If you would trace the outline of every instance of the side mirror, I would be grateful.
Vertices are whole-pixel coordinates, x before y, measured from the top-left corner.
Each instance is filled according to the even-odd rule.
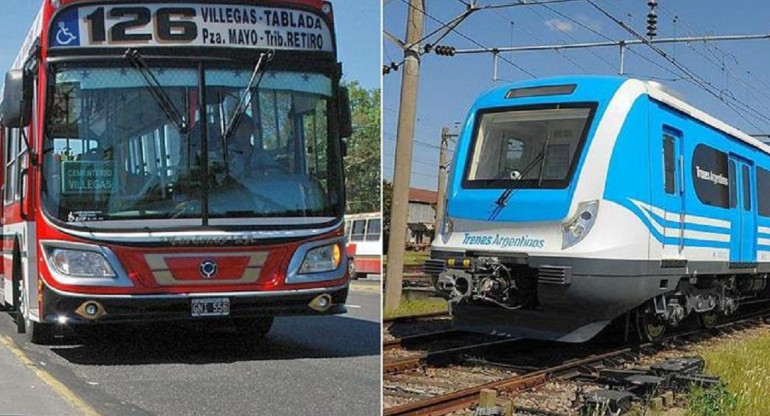
[[[339,90],[340,132],[340,138],[348,138],[353,135],[353,131],[351,107],[350,103],[349,90],[345,87],[340,87]]]
[[[6,72],[2,106],[0,108],[0,124],[6,127],[15,128],[28,127],[32,115],[33,101],[32,103],[33,89],[33,84],[23,70],[17,69]]]

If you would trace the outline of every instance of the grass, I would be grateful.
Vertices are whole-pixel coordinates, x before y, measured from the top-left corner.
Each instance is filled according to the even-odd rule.
[[[404,265],[422,265],[426,260],[430,258],[430,251],[422,251],[418,252],[414,251],[406,251],[404,258]]]
[[[711,392],[694,390],[691,396],[687,416],[763,416],[770,415],[770,399],[767,395],[770,391],[770,331],[763,330],[760,335],[749,338],[731,339],[712,346],[699,348],[696,352],[706,359],[706,373],[718,375],[726,385],[718,388]]]
[[[726,384],[720,383],[717,387],[707,390],[696,387],[690,391],[687,416],[721,416],[730,415],[737,407],[737,396],[729,390]]]
[[[443,312],[447,311],[447,303],[444,299],[438,298],[414,299],[407,299],[402,297],[399,309],[384,312],[384,318],[388,319],[396,317],[413,315],[436,312]]]

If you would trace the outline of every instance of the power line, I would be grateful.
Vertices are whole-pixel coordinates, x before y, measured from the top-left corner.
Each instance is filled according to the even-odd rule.
[[[733,78],[746,89],[747,97],[750,95],[754,97],[755,101],[760,104],[770,113],[770,109],[766,104],[762,104],[761,100],[753,93],[755,92],[761,95],[766,99],[770,100],[770,95],[755,86],[751,87],[725,64],[724,58],[728,56],[732,56],[737,66],[741,67],[743,66],[733,54],[722,49],[715,43],[710,42],[703,42],[702,47],[709,53],[710,57],[697,49],[690,43],[686,44],[688,48],[727,74],[727,78]],[[678,15],[674,15],[664,7],[659,7],[663,13],[674,20],[679,22],[684,26],[686,31],[692,34],[695,28],[682,20]],[[763,84],[769,90],[770,86],[757,77],[752,75],[748,69],[746,69],[746,74]],[[722,53],[721,57],[716,54],[716,50]],[[724,87],[729,91],[729,84]],[[713,47],[713,51],[709,46]]]
[[[456,29],[456,27],[449,27],[450,23],[446,23],[430,14],[426,11],[422,11],[425,16],[447,28],[451,31],[469,41],[480,48],[485,49],[490,53],[494,53],[494,50],[485,46],[479,42]],[[522,72],[533,78],[537,78],[535,74],[510,60],[504,57],[499,57],[505,62]],[[414,7],[406,0],[399,0],[411,8]],[[534,2],[530,3],[523,3],[520,5],[530,5],[541,4],[538,2]],[[396,69],[403,64],[404,63],[396,64]],[[394,68],[392,64],[390,68]]]
[[[640,34],[624,22],[618,19],[604,9],[599,6],[592,0],[586,0],[586,2],[595,8],[601,13],[638,39],[670,63],[694,82],[705,91],[724,103],[743,119],[760,131],[759,127],[746,117],[711,88],[716,88],[709,82],[687,67],[671,57]],[[734,97],[729,97],[737,104],[741,105],[747,110],[753,112],[763,119],[770,123],[770,118],[768,118],[746,104]]]
[[[431,148],[438,149],[440,150],[440,146],[435,144],[419,140],[415,138],[413,141],[416,144]],[[396,140],[395,138],[391,137],[384,137],[384,139],[390,141],[395,142]],[[453,149],[449,149],[450,153],[455,151]],[[390,133],[386,133],[386,135],[388,134]]]
[[[588,75],[591,72],[561,51],[556,51],[558,56],[564,59]],[[507,10],[505,11],[508,17],[504,16],[499,10],[492,10],[493,12],[504,20],[509,21],[513,25],[512,29],[513,31],[515,21],[514,16]],[[545,41],[524,27],[523,31],[536,41],[540,43],[545,43]],[[525,9],[545,20],[545,16],[537,12],[535,8],[527,8]],[[590,51],[601,60],[610,65],[614,68],[614,65],[610,64],[607,60],[593,51]],[[560,32],[566,35],[566,36],[575,40],[575,38],[564,32]]]

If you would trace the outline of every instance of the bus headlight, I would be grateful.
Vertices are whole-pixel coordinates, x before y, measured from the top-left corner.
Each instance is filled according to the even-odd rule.
[[[565,249],[575,245],[583,239],[590,231],[595,221],[598,211],[599,203],[598,199],[593,201],[583,202],[578,204],[577,214],[569,221],[563,225],[563,243],[562,248]]]
[[[299,270],[299,274],[307,274],[327,272],[339,269],[342,258],[342,250],[340,242],[315,248],[308,251]]]
[[[49,265],[57,272],[63,275],[72,277],[95,278],[112,278],[116,276],[115,272],[103,254],[97,251],[82,250],[52,247],[47,254]]]

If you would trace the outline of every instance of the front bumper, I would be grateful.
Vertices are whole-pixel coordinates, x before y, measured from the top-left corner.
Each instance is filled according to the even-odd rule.
[[[241,318],[267,316],[305,316],[336,315],[346,313],[345,303],[348,295],[348,284],[342,286],[292,291],[270,292],[199,293],[191,294],[145,295],[122,295],[118,296],[96,295],[92,296],[59,292],[45,285],[43,287],[43,307],[40,315],[43,322],[51,323],[84,324],[122,323],[163,321],[221,319],[221,318],[191,317],[191,300],[195,298],[230,298],[230,314],[224,318]],[[96,318],[89,319],[77,312],[88,302],[98,302],[103,308],[104,313]],[[310,307],[310,302],[322,295],[329,295],[331,299],[331,306],[322,312]]]
[[[452,310],[455,328],[466,331],[499,334],[536,339],[570,342],[584,342],[592,338],[613,321],[652,298],[677,287],[680,276],[663,276],[649,273],[650,265],[644,262],[616,260],[553,258],[527,256],[506,259],[509,264],[516,264],[531,270],[532,284],[536,289],[536,306],[514,310],[507,310],[494,305],[464,302],[453,305]],[[434,253],[432,258],[425,263],[423,268],[426,273],[436,276],[449,270],[461,270],[464,258],[475,258],[474,254],[458,253]],[[456,260],[450,261],[453,256]]]

